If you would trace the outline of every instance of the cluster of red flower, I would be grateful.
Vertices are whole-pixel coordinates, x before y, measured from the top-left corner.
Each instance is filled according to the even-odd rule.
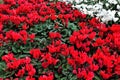
[[[19,69],[17,73],[14,75],[18,77],[23,77],[23,76],[27,71],[28,73],[28,77],[25,79],[28,80],[30,79],[26,79],[30,76],[32,79],[32,75],[33,77],[36,71],[32,64],[30,63],[31,61],[32,60],[28,57],[20,59],[16,59],[13,54],[14,53],[8,53],[8,54],[3,56],[2,59],[3,60],[5,61],[7,65],[7,69],[10,70],[14,70],[20,68],[22,69]]]
[[[99,71],[100,71],[100,75],[104,78],[102,79],[109,79],[109,78],[114,76],[115,75],[120,75],[120,68],[118,67],[120,62],[120,60],[119,62],[120,57],[118,53],[119,53],[119,39],[120,25],[116,24],[113,24],[111,27],[99,22],[97,19],[93,18],[87,22],[81,22],[77,24],[82,28],[78,31],[74,31],[72,35],[70,37],[70,41],[72,45],[74,46],[70,47],[69,53],[71,56],[71,57],[67,59],[69,64],[72,65],[75,70],[72,71],[79,77],[77,78],[83,78],[87,80],[92,80],[94,76],[94,72]],[[76,50],[75,48],[76,46]]]
[[[7,69],[5,70],[11,70],[9,71],[14,70],[18,70],[18,72],[16,72],[15,76],[18,77],[22,77],[27,73],[28,73],[28,77],[27,75],[26,80],[34,80],[36,79],[32,77],[35,75],[36,71],[36,70],[30,62],[31,62],[31,59],[28,57],[27,57],[20,59],[16,59],[13,54],[14,53],[8,53],[8,54],[3,56],[2,59],[3,60],[5,61],[7,65]],[[49,73],[48,76],[44,75],[39,77],[39,80],[47,80],[45,79],[49,80],[47,79],[52,80],[53,80],[53,73]],[[45,65],[51,64],[51,62],[55,61],[49,58],[52,58],[48,55],[50,54],[46,54],[44,58],[47,58],[47,60],[51,60],[49,62],[45,64],[43,62],[43,65],[42,65],[44,68],[48,66]],[[40,50],[38,49],[34,49],[30,51],[30,54],[34,53],[32,54],[36,55],[34,54],[40,54]],[[15,78],[15,80],[20,80],[17,78]],[[55,64],[56,64],[56,62],[52,63]],[[10,79],[5,79],[8,80]],[[44,60],[43,58],[42,60]]]
[[[34,75],[36,74],[37,70],[32,63],[32,59],[34,59],[40,63],[41,63],[41,66],[45,69],[52,65],[53,66],[58,65],[56,64],[60,61],[59,56],[62,56],[61,55],[65,57],[69,65],[73,66],[73,74],[76,74],[78,78],[88,80],[92,80],[96,74],[100,75],[103,79],[109,79],[117,75],[120,76],[120,55],[118,54],[120,51],[120,25],[118,24],[114,24],[111,26],[107,26],[106,24],[99,22],[100,21],[95,18],[89,19],[87,19],[87,15],[83,14],[77,10],[72,8],[70,4],[66,5],[66,4],[62,2],[58,2],[56,3],[43,0],[4,0],[4,4],[0,4],[0,47],[4,46],[4,43],[12,43],[16,42],[19,43],[23,42],[25,44],[21,44],[26,46],[26,41],[30,39],[30,42],[34,44],[34,39],[36,38],[36,34],[32,33],[29,33],[29,29],[33,27],[34,24],[38,24],[40,22],[44,23],[48,19],[55,23],[54,25],[55,25],[54,29],[59,29],[59,24],[55,21],[61,21],[61,23],[65,29],[69,29],[67,28],[69,22],[78,22],[76,23],[75,23],[79,29],[80,30],[75,31],[68,37],[69,39],[69,44],[63,42],[62,40],[63,36],[60,32],[51,32],[51,30],[48,34],[49,39],[50,37],[51,42],[43,51],[38,48],[32,48],[29,53],[32,56],[28,57],[28,56],[24,58],[18,58],[18,59],[14,57],[15,55],[12,51],[12,50],[7,54],[2,56],[2,60],[6,62],[7,68],[6,70],[9,71],[16,70],[16,73],[14,74],[15,80],[17,80],[21,77],[26,76],[26,80],[53,80],[55,76],[54,77],[54,72],[51,71],[47,73],[40,75],[38,75],[37,79]],[[10,80],[8,77],[6,80]]]

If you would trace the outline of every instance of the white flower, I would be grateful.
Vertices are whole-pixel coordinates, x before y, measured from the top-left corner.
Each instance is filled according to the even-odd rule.
[[[84,0],[75,0],[76,3],[80,3]]]
[[[82,6],[79,5],[74,6],[74,7],[78,9]]]
[[[109,3],[113,4],[117,4],[117,1],[115,0],[108,0]]]
[[[120,12],[118,12],[119,17],[120,16]]]
[[[113,21],[115,22],[119,20],[119,18],[114,18]]]
[[[119,9],[120,11],[120,5],[117,5],[117,9]]]
[[[108,3],[105,4],[107,8],[109,5]]]

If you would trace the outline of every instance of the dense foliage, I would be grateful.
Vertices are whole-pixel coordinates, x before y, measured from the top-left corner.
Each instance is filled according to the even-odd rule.
[[[99,22],[99,20],[95,18],[91,18],[91,17],[82,13],[78,10],[71,7],[71,4],[67,4],[64,2],[51,2],[43,0],[4,0],[4,4],[0,4],[0,80],[43,80],[100,80],[106,80],[119,79],[120,73],[120,54],[119,56],[120,50],[120,24],[113,24],[109,26],[103,23]]]

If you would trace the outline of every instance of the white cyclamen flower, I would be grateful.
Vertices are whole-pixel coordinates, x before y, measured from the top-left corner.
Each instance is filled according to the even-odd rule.
[[[117,9],[120,10],[120,5],[117,5]]]
[[[115,0],[108,0],[109,3],[113,4],[117,4],[117,1]]]
[[[106,5],[107,8],[109,5],[109,3],[104,4]]]

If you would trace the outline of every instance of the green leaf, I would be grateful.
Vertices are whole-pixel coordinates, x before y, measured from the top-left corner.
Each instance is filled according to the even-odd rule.
[[[55,64],[55,68],[59,68],[61,66],[61,62],[60,60],[57,64],[56,66]]]
[[[69,79],[71,80],[78,80],[76,76],[74,76]]]
[[[55,78],[59,78],[61,77],[57,74],[55,74]]]
[[[15,53],[17,53],[17,49],[13,46],[12,47],[12,51]]]
[[[6,48],[5,53],[8,53],[8,50]]]
[[[63,77],[63,78],[60,79],[62,80],[67,80],[67,77]]]
[[[0,57],[2,57],[2,55],[3,55],[5,50],[0,50]]]
[[[62,37],[67,37],[68,35],[68,31],[69,33],[68,29],[64,29],[61,31]]]
[[[55,27],[52,25],[48,25],[47,28],[49,29],[53,29]]]
[[[3,77],[5,76],[5,72],[6,66],[5,62],[0,62],[0,77],[4,78]]]
[[[4,74],[6,75],[5,78],[8,77],[10,77],[15,74],[15,71],[9,72],[8,71]]]
[[[94,76],[94,80],[101,80],[101,78],[97,76]]]
[[[27,50],[23,50],[24,53],[29,53],[29,51]]]
[[[17,57],[22,58],[29,57],[31,55],[26,54],[22,54]]]
[[[64,69],[63,68],[62,73],[67,76],[69,72],[68,73],[67,69]]]
[[[4,70],[6,67],[6,66],[5,62],[0,62],[0,70]]]
[[[73,23],[70,23],[69,21],[68,25],[68,29],[69,29],[73,30],[71,31],[78,30],[77,26]]]

